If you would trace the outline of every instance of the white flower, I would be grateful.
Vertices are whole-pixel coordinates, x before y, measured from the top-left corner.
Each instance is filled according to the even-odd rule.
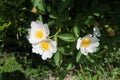
[[[84,36],[86,37],[80,38],[79,39],[78,38],[76,47],[79,51],[80,48],[81,53],[85,55],[89,54],[87,53],[92,53],[96,51],[96,49],[99,45],[99,41],[98,43],[99,39],[98,40],[96,36],[92,36],[91,34],[88,35]]]
[[[47,24],[44,24],[40,21],[32,21],[31,24],[31,28],[28,30],[29,34],[27,37],[29,41],[29,42],[33,44],[33,43],[37,43],[46,38],[50,33],[49,29]]]
[[[36,44],[34,44],[32,45],[33,49],[32,47],[32,52],[42,55],[42,59],[45,60],[48,58],[51,58],[54,52],[55,54],[57,50],[57,45],[56,41],[54,41],[50,39],[45,39],[47,40],[42,40],[42,41]]]

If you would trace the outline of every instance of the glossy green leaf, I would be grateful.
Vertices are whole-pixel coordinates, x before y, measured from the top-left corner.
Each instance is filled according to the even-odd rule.
[[[64,41],[69,42],[73,42],[77,40],[75,39],[74,35],[67,33],[63,34],[59,34],[58,37],[59,38]]]
[[[79,51],[76,56],[76,62],[80,62],[79,61],[81,57],[81,52]]]
[[[49,15],[50,18],[53,19],[57,19],[57,17],[53,15]]]
[[[41,13],[45,13],[45,5],[44,0],[35,0],[35,4],[33,4],[37,7],[38,7],[39,10],[43,12]]]
[[[60,53],[58,51],[54,56],[54,61],[56,66],[59,66],[60,64]]]
[[[75,36],[78,38],[80,34],[80,30],[79,30],[78,26],[74,26],[73,28]]]

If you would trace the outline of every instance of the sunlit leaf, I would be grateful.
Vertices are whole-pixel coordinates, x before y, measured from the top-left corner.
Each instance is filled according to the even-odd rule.
[[[69,70],[73,67],[72,64],[71,62],[70,65],[69,63],[66,69]]]
[[[34,6],[34,7],[38,7],[38,9],[42,12],[40,13],[45,13],[45,5],[44,0],[33,0]]]
[[[54,56],[54,61],[56,66],[59,66],[60,64],[60,53],[58,51]]]
[[[67,33],[63,34],[59,34],[58,37],[59,38],[64,41],[69,42],[73,42],[77,40],[75,39],[74,35]]]
[[[57,19],[57,17],[53,15],[49,15],[50,18],[53,19]]]

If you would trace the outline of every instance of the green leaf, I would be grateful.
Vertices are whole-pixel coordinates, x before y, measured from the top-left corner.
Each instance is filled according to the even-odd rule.
[[[89,62],[94,63],[96,62],[88,55],[88,56],[85,57],[87,58]]]
[[[60,53],[58,51],[54,56],[54,61],[56,66],[59,66],[60,64],[59,65],[60,61]]]
[[[75,38],[74,35],[67,33],[63,34],[59,34],[57,37],[64,41],[69,42],[73,42],[77,40]]]
[[[101,15],[98,13],[94,13],[92,14],[98,17]]]
[[[38,7],[39,10],[43,12],[40,13],[45,13],[45,5],[44,0],[35,0],[34,2],[33,0],[34,6],[34,7]]]
[[[66,69],[68,70],[72,69],[73,65],[72,67],[72,63],[69,63],[69,64]]]
[[[5,63],[2,67],[4,68],[2,68],[4,72],[13,72],[17,70],[23,71],[21,70],[23,70],[22,65],[17,62],[14,56],[13,56],[9,58],[8,57],[5,61]],[[16,67],[16,65],[17,65],[17,66]]]
[[[73,29],[75,35],[78,39],[80,32],[78,26],[74,26]]]
[[[5,23],[1,26],[0,27],[0,31],[2,31],[6,28],[8,28],[11,24],[11,22],[7,23]]]
[[[64,47],[59,47],[58,50],[60,53],[65,55],[65,51]]]
[[[51,20],[49,21],[48,22],[49,27],[50,26],[55,24],[55,20]]]
[[[76,58],[76,62],[80,62],[79,61],[81,57],[81,53],[80,50],[77,54]]]
[[[99,80],[99,75],[97,73],[94,77],[93,75],[93,80]]]
[[[95,20],[93,16],[91,14],[90,17],[89,15],[85,21],[85,24],[88,25],[93,25],[95,22]]]
[[[49,17],[52,19],[56,19],[58,18],[54,15],[50,14]]]

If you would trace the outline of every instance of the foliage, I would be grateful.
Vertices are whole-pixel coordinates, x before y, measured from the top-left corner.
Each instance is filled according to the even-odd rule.
[[[58,78],[62,80],[68,75],[72,75],[72,77],[76,80],[116,80],[120,79],[120,64],[119,66],[120,60],[120,26],[120,14],[119,16],[120,8],[120,1],[118,0],[62,0],[1,0],[0,3],[0,59],[0,80],[29,80],[50,79],[53,77],[57,79]],[[43,21],[43,22],[48,24],[50,29],[51,34],[50,37],[54,39],[58,44],[58,48],[57,53],[55,53],[53,57],[44,61],[42,60],[40,55],[33,53],[32,52],[32,48],[28,41],[26,37],[28,33],[27,29],[29,29],[31,21],[35,21],[38,20]],[[93,33],[93,26],[94,28],[96,22],[100,23],[99,24],[99,28],[101,33],[100,41],[100,45],[95,53],[84,56],[80,51],[76,50],[76,43],[78,38],[90,33]]]

